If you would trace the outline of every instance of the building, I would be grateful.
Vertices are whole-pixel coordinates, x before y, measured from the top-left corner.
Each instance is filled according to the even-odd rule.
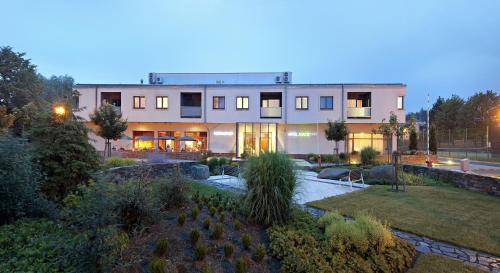
[[[115,105],[127,120],[129,125],[125,134],[134,140],[117,140],[112,145],[117,149],[133,150],[156,149],[163,151],[190,151],[209,150],[215,153],[227,154],[239,156],[243,153],[256,155],[265,151],[279,151],[295,155],[302,155],[310,153],[331,154],[335,144],[326,140],[324,133],[328,120],[345,120],[349,131],[348,140],[340,144],[340,152],[360,151],[363,147],[371,146],[382,154],[386,153],[385,146],[396,148],[396,140],[386,144],[383,136],[374,132],[383,119],[388,119],[390,112],[394,112],[402,123],[405,119],[404,100],[406,88],[405,84],[291,84],[291,72],[276,73],[150,73],[149,84],[78,84],[74,87],[80,94],[78,106],[84,109],[76,114],[88,121],[91,112],[105,102]],[[96,149],[104,150],[104,140],[94,135]],[[88,126],[93,129],[94,125],[87,121]]]

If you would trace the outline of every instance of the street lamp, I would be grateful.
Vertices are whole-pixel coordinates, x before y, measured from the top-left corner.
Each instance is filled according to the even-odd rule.
[[[54,113],[59,116],[62,116],[66,114],[66,110],[64,106],[62,105],[58,105],[53,108]]]

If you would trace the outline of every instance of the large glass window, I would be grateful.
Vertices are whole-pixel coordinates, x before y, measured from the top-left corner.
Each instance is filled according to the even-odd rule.
[[[154,149],[154,131],[133,131],[133,144],[134,150],[149,150]]]
[[[385,146],[384,143],[384,138],[382,134],[368,133],[349,133],[348,138],[348,150],[350,153],[354,151],[359,153],[363,148],[367,147],[371,147],[381,154],[383,154]]]
[[[136,109],[145,109],[145,96],[134,96],[133,99],[133,108]]]
[[[225,97],[223,96],[214,96],[213,99],[213,109],[225,109]]]
[[[237,123],[238,132],[237,136],[238,138],[237,153],[239,157],[245,152],[248,156],[253,155],[258,155],[265,152],[275,152],[277,143],[277,125],[274,123]]]
[[[236,97],[236,109],[239,110],[248,110],[249,108],[249,97],[247,96],[240,96]]]
[[[156,109],[168,109],[168,96],[157,96],[156,99]]]
[[[397,109],[399,110],[403,110],[404,108],[404,96],[398,96],[397,101]]]
[[[323,110],[329,110],[333,109],[333,96],[321,96],[320,99],[320,109]]]
[[[307,110],[308,108],[308,97],[306,96],[297,96],[296,99],[295,108],[298,110]]]

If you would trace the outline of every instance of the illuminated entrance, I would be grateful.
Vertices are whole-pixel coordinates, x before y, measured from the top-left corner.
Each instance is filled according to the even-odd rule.
[[[237,156],[240,157],[244,153],[247,155],[258,155],[265,152],[276,152],[277,136],[277,123],[237,123]]]

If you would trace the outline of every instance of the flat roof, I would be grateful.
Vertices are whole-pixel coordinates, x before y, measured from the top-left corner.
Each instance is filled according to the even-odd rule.
[[[76,87],[206,87],[236,87],[234,86],[243,87],[250,87],[254,86],[259,87],[274,87],[295,86],[299,87],[316,86],[401,86],[406,87],[406,84],[400,83],[338,83],[306,84],[192,84],[178,85],[156,84],[98,84],[82,83],[73,85]]]

